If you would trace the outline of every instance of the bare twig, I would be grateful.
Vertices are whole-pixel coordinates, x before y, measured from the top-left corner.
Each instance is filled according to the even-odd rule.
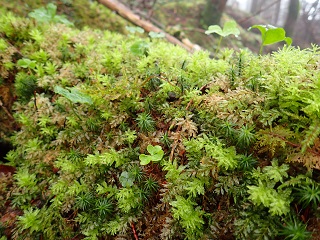
[[[0,98],[0,106],[8,116],[11,120],[14,120],[14,118],[5,106],[4,106],[2,101],[1,100]]]
[[[137,233],[135,229],[134,223],[132,222],[131,221],[131,226],[134,236],[135,240],[139,240]]]

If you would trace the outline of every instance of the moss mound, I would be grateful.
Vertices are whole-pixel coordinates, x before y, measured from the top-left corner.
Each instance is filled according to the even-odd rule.
[[[2,87],[14,80],[14,93],[17,97],[12,113],[20,128],[10,139],[15,148],[6,155],[6,164],[17,168],[13,178],[3,175],[0,186],[1,226],[2,235],[17,239],[246,239],[274,239],[279,236],[291,234],[293,225],[306,240],[312,235],[307,229],[317,234],[318,214],[316,210],[320,199],[319,173],[319,106],[320,52],[318,47],[304,50],[288,47],[269,55],[257,56],[247,51],[224,50],[221,60],[211,60],[207,53],[201,51],[191,55],[184,50],[157,39],[145,39],[87,28],[82,31],[62,24],[39,24],[35,21],[8,13],[0,16],[0,50]],[[307,227],[300,219],[310,220]]]

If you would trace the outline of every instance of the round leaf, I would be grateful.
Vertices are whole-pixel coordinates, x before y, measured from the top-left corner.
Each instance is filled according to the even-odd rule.
[[[263,41],[263,45],[268,45],[272,44],[285,40],[285,30],[282,28],[276,28],[274,29],[268,29],[265,34],[265,37]]]
[[[222,35],[222,30],[220,26],[216,25],[213,25],[209,26],[209,27],[207,31],[205,31],[205,34],[209,35],[209,34],[213,33],[217,33],[218,35]]]
[[[222,36],[225,37],[232,34],[236,36],[240,34],[240,32],[238,28],[237,27],[237,23],[234,21],[229,21],[224,24]]]
[[[149,164],[151,160],[151,156],[145,155],[146,154],[142,154],[139,156],[140,162],[141,165],[145,165]]]

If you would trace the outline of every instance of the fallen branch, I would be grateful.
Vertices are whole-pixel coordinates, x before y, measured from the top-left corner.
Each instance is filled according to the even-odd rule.
[[[110,9],[118,13],[118,14],[132,23],[142,28],[147,32],[151,32],[151,31],[159,33],[159,32],[163,32],[165,34],[165,38],[170,42],[183,48],[192,53],[193,49],[190,45],[188,45],[183,43],[179,40],[171,35],[165,32],[161,29],[155,26],[151,23],[142,19],[137,15],[133,13],[130,9],[121,3],[115,0],[98,0],[98,3],[99,2]]]

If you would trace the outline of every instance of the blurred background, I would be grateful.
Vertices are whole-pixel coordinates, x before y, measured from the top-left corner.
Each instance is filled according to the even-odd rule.
[[[166,30],[180,39],[187,38],[192,42],[201,46],[207,49],[213,49],[216,40],[214,36],[207,37],[204,33],[208,26],[217,24],[222,26],[226,20],[235,19],[242,29],[240,37],[232,41],[228,41],[224,43],[226,46],[235,48],[246,47],[254,51],[259,47],[259,35],[253,35],[245,30],[255,24],[270,24],[277,27],[282,27],[286,30],[287,36],[293,37],[293,44],[302,48],[310,47],[311,43],[320,45],[320,0],[121,0],[122,3],[129,7],[136,13],[151,21],[156,25]]]

